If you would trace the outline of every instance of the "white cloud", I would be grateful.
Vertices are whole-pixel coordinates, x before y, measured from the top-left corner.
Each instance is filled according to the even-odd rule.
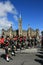
[[[14,14],[18,14],[16,8],[8,1],[4,3],[2,2],[0,2],[0,16],[6,16],[6,13],[9,12]]]
[[[10,2],[11,1],[5,1],[7,2],[2,3],[4,2],[0,2],[0,31],[3,27],[5,29],[10,27],[12,25],[10,24],[14,24],[12,22],[8,21],[7,16],[7,14],[8,12],[13,14],[15,17],[16,20],[17,18],[18,13],[16,9]]]
[[[15,20],[18,21],[18,17],[16,16],[14,16]]]
[[[3,17],[5,18],[1,18],[0,21],[0,25],[5,28],[6,26],[7,28],[11,26],[12,22],[8,21],[7,18]]]

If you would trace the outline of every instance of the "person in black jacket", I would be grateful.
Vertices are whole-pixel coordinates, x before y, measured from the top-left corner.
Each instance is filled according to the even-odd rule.
[[[9,62],[9,56],[10,58],[8,49],[9,45],[9,36],[7,36],[4,42],[5,44],[5,48],[6,60],[7,61]]]
[[[15,56],[15,52],[14,47],[15,46],[13,38],[10,38],[10,42],[11,50],[12,54],[11,52],[12,56]]]

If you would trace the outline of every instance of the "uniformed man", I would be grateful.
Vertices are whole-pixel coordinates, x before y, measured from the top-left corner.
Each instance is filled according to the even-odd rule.
[[[6,61],[9,62],[9,56],[10,58],[9,53],[9,49],[8,51],[9,43],[9,36],[7,36],[5,40],[5,51],[6,57]]]
[[[10,38],[10,39],[11,51],[12,56],[15,56],[15,51],[14,46],[15,46],[13,38]]]

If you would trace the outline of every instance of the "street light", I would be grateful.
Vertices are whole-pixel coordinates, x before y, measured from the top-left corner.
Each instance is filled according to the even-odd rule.
[[[41,47],[42,49],[43,47],[43,31],[41,32],[42,36]]]

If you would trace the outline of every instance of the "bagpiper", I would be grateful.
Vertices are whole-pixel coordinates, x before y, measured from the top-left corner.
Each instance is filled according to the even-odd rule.
[[[10,57],[9,54],[9,49],[8,51],[9,45],[9,36],[7,36],[4,42],[5,44],[5,52],[6,60],[8,63],[10,59],[8,58]]]
[[[14,47],[15,46],[13,38],[10,38],[10,42],[11,50],[11,55],[14,56],[15,56],[15,52]]]

